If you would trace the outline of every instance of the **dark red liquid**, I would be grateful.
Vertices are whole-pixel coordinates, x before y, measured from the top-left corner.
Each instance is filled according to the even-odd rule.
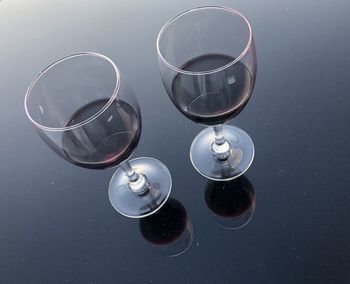
[[[244,107],[248,101],[252,91],[254,82],[247,68],[240,62],[238,62],[222,71],[210,74],[202,75],[189,75],[180,73],[176,75],[172,83],[172,92],[171,96],[174,103],[182,113],[195,122],[211,125],[222,123],[237,115]],[[218,68],[226,65],[235,59],[226,55],[214,54],[210,54],[195,58],[183,65],[182,70],[199,72]]]
[[[63,137],[62,145],[64,153],[66,154],[65,158],[76,165],[88,168],[101,169],[118,164],[129,157],[132,152],[137,145],[141,134],[141,119],[133,108],[128,104],[122,101],[115,101],[100,115],[90,122],[82,126],[66,132]],[[74,113],[66,126],[74,125],[85,120],[103,108],[106,104],[108,100],[98,100],[86,105]]]
[[[159,245],[168,244],[178,239],[185,230],[187,221],[187,214],[185,209],[181,203],[174,199],[169,199],[158,212],[148,217],[141,219],[139,224],[141,233],[146,240],[154,244]]]

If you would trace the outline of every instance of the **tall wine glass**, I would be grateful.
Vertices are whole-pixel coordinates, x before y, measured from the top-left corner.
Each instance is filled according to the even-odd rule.
[[[166,23],[162,28],[157,39],[157,47],[158,59],[163,83],[172,102],[185,116],[195,122],[212,126],[199,133],[191,145],[190,156],[193,165],[201,175],[213,180],[228,180],[236,178],[244,173],[250,166],[254,157],[254,145],[248,134],[237,127],[223,124],[240,113],[249,100],[255,83],[256,73],[256,55],[251,26],[248,21],[241,13],[229,8],[213,6],[195,8],[194,9],[181,13]]]
[[[133,218],[139,218],[147,216],[160,209],[167,199],[171,190],[171,176],[164,164],[154,158],[138,158],[128,161],[129,157],[137,146],[141,133],[141,116],[137,99],[132,89],[111,59],[97,53],[88,52],[71,55],[52,64],[44,70],[33,80],[28,89],[25,98],[25,112],[40,136],[51,149],[61,157],[78,166],[93,169],[103,169],[114,166],[119,165],[110,182],[109,189],[109,198],[114,208],[123,215]]]

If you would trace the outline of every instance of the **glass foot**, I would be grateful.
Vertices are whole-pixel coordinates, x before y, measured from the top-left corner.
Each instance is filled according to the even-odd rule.
[[[224,134],[226,139],[232,147],[231,153],[229,157],[226,161],[220,161],[214,157],[211,149],[212,144],[215,140],[215,134],[213,128],[211,127],[206,128],[197,135],[192,143],[190,151],[190,158],[194,167],[200,174],[209,179],[213,180],[222,181],[235,179],[245,173],[252,163],[254,156],[254,145],[249,135],[240,128],[230,125],[224,125]]]
[[[148,216],[159,210],[167,200],[171,192],[172,182],[170,173],[166,166],[158,160],[151,158],[141,157],[128,161],[137,174],[143,174],[148,180],[150,184],[150,189],[149,194],[140,196],[130,190],[128,178],[121,168],[118,168],[112,177],[109,186],[109,198],[112,205],[119,213],[127,217],[134,218],[140,218]]]

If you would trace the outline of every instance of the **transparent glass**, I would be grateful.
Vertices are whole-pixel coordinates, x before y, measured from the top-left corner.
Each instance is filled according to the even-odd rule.
[[[167,168],[160,161],[150,158],[138,158],[128,162],[128,159],[136,147],[140,139],[142,124],[140,111],[137,99],[132,89],[112,60],[101,54],[90,52],[71,55],[52,64],[40,73],[32,82],[27,91],[24,104],[26,113],[39,135],[52,150],[61,157],[74,164],[85,168],[100,169],[120,165],[111,179],[109,187],[109,195],[111,203],[117,211],[126,216],[136,218],[148,216],[158,210],[166,202],[171,190],[171,177]]]
[[[182,13],[172,19],[163,26],[157,38],[157,47],[158,59],[163,83],[170,98],[179,111],[194,122],[212,126],[202,131],[194,140],[191,146],[190,155],[192,163],[199,173],[212,180],[228,180],[236,178],[244,173],[250,166],[254,157],[254,145],[248,134],[237,127],[223,124],[239,114],[250,99],[254,87],[256,76],[256,55],[251,26],[245,17],[237,11],[229,8],[213,6],[196,8]]]
[[[206,186],[204,196],[205,201],[213,216],[215,223],[221,227],[227,229],[239,229],[245,227],[251,220],[255,210],[256,202],[253,185],[244,175],[234,180],[226,181],[209,181]]]

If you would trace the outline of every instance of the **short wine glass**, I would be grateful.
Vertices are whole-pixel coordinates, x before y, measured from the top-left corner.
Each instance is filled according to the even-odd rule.
[[[251,26],[246,18],[240,13],[230,8],[214,6],[207,6],[189,10],[178,15],[166,23],[159,33],[157,40],[157,53],[163,83],[171,100],[181,113],[193,121],[202,124],[212,126],[199,133],[191,145],[190,156],[193,165],[200,174],[212,180],[231,180],[243,174],[250,166],[254,157],[254,145],[249,135],[240,128],[230,125],[223,124],[239,114],[248,102],[254,87],[256,75],[256,55]]]
[[[114,166],[119,165],[110,182],[109,189],[109,198],[114,208],[122,215],[133,218],[139,218],[147,216],[157,211],[168,199],[171,189],[171,176],[165,165],[153,158],[138,158],[128,161],[128,159],[138,144],[141,133],[141,115],[137,99],[132,89],[112,60],[101,54],[90,52],[86,52],[68,56],[52,64],[44,70],[33,80],[28,89],[25,98],[25,112],[40,136],[51,149],[62,158],[78,166],[93,169],[103,169]]]

